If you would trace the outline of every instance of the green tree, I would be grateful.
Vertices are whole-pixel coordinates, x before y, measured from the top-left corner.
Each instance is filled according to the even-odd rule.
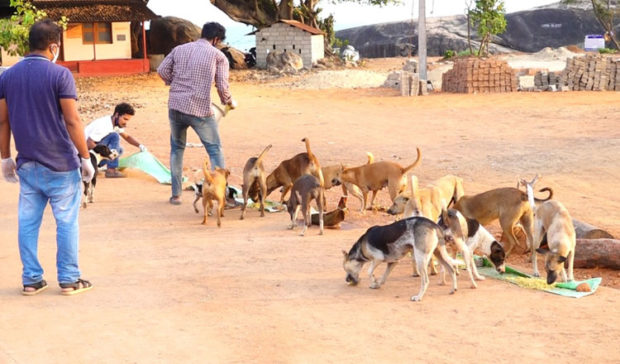
[[[0,19],[0,47],[6,50],[8,54],[13,56],[18,55],[24,55],[29,52],[28,37],[30,27],[37,21],[47,17],[47,15],[44,11],[38,10],[29,1],[19,0],[10,0],[10,6],[16,9],[14,13],[9,19]],[[57,23],[66,30],[67,19],[63,16],[61,20]]]
[[[506,29],[505,9],[503,0],[476,0],[474,8],[470,10],[470,17],[471,23],[477,30],[478,35],[481,39],[480,43],[480,47],[478,51],[478,56],[484,55],[488,55],[488,45],[493,35],[500,34]]]
[[[614,34],[614,27],[616,14],[620,16],[620,8],[618,5],[618,1],[613,1],[615,4],[612,6],[612,0],[590,0],[593,10],[594,15],[605,31],[605,40],[613,43],[616,49],[620,50],[620,42],[619,42],[616,34]],[[567,4],[573,4],[579,2],[578,0],[562,0],[562,3]]]

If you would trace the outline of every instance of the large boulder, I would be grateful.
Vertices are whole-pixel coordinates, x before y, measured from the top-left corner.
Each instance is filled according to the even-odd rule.
[[[168,16],[154,19],[151,22],[149,33],[150,49],[150,53],[167,55],[172,49],[178,45],[194,41],[200,38],[201,32],[201,28],[187,20],[175,17]]]
[[[301,57],[297,54],[292,52],[273,51],[268,54],[266,60],[267,68],[270,72],[275,73],[295,73],[303,68],[303,61]]]
[[[224,53],[228,59],[230,68],[233,69],[247,69],[248,65],[246,62],[246,54],[237,49],[230,46],[226,44],[221,44],[217,47]]]
[[[530,10],[506,14],[507,27],[505,32],[493,38],[489,48],[490,53],[494,54],[513,51],[536,52],[546,47],[558,47],[583,43],[586,34],[603,34],[604,31],[594,16],[592,10],[578,7],[567,7],[556,4]],[[368,58],[416,55],[418,41],[417,21],[402,21],[363,26],[337,31],[336,37],[347,40],[360,52],[360,56]],[[443,56],[447,50],[462,51],[468,49],[467,34],[467,20],[465,15],[427,19],[427,55],[432,56]],[[472,45],[476,50],[479,46],[478,38],[474,31],[472,38]],[[620,31],[620,24],[615,29],[617,35]]]

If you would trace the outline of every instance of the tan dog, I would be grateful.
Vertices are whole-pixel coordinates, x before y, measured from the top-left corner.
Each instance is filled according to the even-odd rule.
[[[230,173],[227,169],[217,168],[212,172],[209,167],[210,163],[208,156],[203,163],[204,183],[202,189],[202,201],[204,212],[204,216],[202,224],[206,224],[208,212],[213,209],[213,200],[216,200],[218,204],[217,209],[217,226],[221,228],[221,216],[222,218],[225,205],[227,180]],[[198,210],[194,204],[195,212],[198,213]]]
[[[243,174],[242,194],[243,196],[244,202],[241,208],[241,212],[240,219],[244,219],[245,212],[247,207],[248,198],[250,198],[254,201],[260,201],[260,205],[261,217],[265,217],[264,208],[265,210],[264,203],[267,193],[266,177],[262,159],[265,154],[273,145],[270,144],[262,151],[258,157],[253,157],[249,158],[244,167]]]
[[[304,153],[300,153],[289,159],[281,162],[267,177],[266,182],[268,195],[282,185],[281,202],[283,202],[286,195],[293,185],[294,181],[304,174],[311,174],[317,177],[321,186],[324,187],[324,179],[321,167],[316,157],[312,152],[310,148],[310,143],[308,138],[303,138],[301,142],[305,142],[307,151]]]
[[[388,214],[395,215],[402,214],[404,218],[416,216],[422,216],[428,218],[436,223],[441,213],[442,206],[441,201],[440,190],[433,186],[429,186],[421,189],[418,188],[418,181],[416,176],[412,175],[408,180],[409,191],[403,191],[395,198],[392,205],[387,211]]]
[[[413,175],[409,180],[409,191],[416,189],[415,198],[411,198],[411,193],[405,192],[398,195],[394,200],[392,205],[387,212],[393,215],[403,214],[403,217],[420,216],[426,217],[436,222],[440,215],[442,208],[447,208],[451,202],[456,201],[464,195],[462,179],[453,175],[446,175],[432,182],[422,189],[417,189],[417,178]]]
[[[533,221],[533,210],[528,200],[528,194],[516,188],[507,187],[494,189],[472,196],[464,195],[454,204],[454,208],[462,213],[466,218],[475,219],[481,224],[485,225],[499,218],[501,228],[508,239],[506,250],[506,258],[517,244],[518,246],[518,241],[514,233],[513,229],[517,223],[521,224],[526,235],[527,240],[531,246],[533,239],[532,235]],[[549,188],[543,188],[539,192],[548,191],[550,195],[545,199],[533,199],[539,202],[543,202],[552,198],[554,192]],[[528,183],[532,189],[537,178]]]
[[[537,265],[536,252],[545,255],[545,269],[547,273],[547,283],[551,284],[555,282],[558,276],[558,272],[561,272],[563,281],[567,282],[567,275],[563,265],[568,260],[568,280],[573,281],[574,279],[573,271],[574,257],[576,242],[576,236],[571,216],[565,207],[559,201],[546,201],[537,207],[535,211],[534,238],[532,249],[532,262],[534,271],[533,275],[537,277],[540,276]],[[542,239],[546,232],[549,250],[539,248]]]
[[[419,189],[417,177],[412,174],[408,180],[409,191],[404,191],[395,198],[392,206],[386,212],[392,215],[402,214],[403,219],[416,216],[426,217],[434,222],[438,221],[441,211],[441,207],[435,208],[440,199],[437,189],[431,188],[427,188]],[[435,257],[431,257],[431,275],[437,275],[436,261]],[[414,259],[413,264],[413,277],[420,276]],[[442,276],[443,283],[445,281]]]
[[[342,172],[346,167],[341,164],[327,166],[322,168],[322,170],[324,177],[324,186],[325,190],[332,188],[334,186],[341,185],[343,194],[347,198],[349,193],[359,200],[363,211],[363,195],[360,189],[355,185],[349,182],[341,183],[341,176]],[[367,152],[367,158],[368,156],[367,164],[370,164],[374,162],[374,158],[373,153]],[[326,202],[325,200],[323,206],[326,207]]]
[[[362,212],[366,209],[368,192],[372,191],[373,195],[371,201],[371,206],[374,206],[374,202],[377,192],[383,187],[387,186],[392,202],[396,196],[404,190],[406,182],[403,180],[406,173],[418,165],[421,159],[421,153],[419,148],[417,148],[417,157],[416,161],[409,165],[404,167],[397,163],[389,161],[382,161],[356,167],[344,169],[341,175],[342,182],[348,182],[354,184],[359,187],[363,195]]]

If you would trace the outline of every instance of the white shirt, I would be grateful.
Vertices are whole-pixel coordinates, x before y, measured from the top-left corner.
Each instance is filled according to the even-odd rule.
[[[113,132],[115,132],[111,117],[112,116],[105,116],[91,122],[85,127],[84,131],[86,139],[90,138],[92,140],[96,143],[100,142],[104,137]]]

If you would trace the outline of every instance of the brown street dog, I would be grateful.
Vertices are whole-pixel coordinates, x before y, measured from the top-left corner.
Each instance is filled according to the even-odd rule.
[[[393,215],[403,214],[404,218],[415,216],[424,216],[436,222],[441,212],[442,208],[447,208],[451,203],[461,198],[464,194],[462,179],[453,175],[446,175],[430,183],[425,187],[421,189],[417,189],[417,179],[414,175],[408,180],[409,184],[409,191],[416,189],[415,198],[411,197],[411,192],[404,192],[400,194],[394,199],[393,204],[386,212]]]
[[[368,192],[372,191],[371,207],[374,206],[374,202],[377,192],[383,187],[387,186],[392,202],[396,196],[404,190],[406,184],[404,177],[406,173],[418,165],[421,159],[421,153],[419,148],[416,148],[417,152],[417,157],[416,161],[409,165],[404,167],[397,163],[389,161],[382,161],[356,167],[348,168],[344,169],[341,175],[341,181],[352,183],[359,187],[363,195],[362,214],[366,208]]]
[[[303,138],[301,142],[305,142],[306,148],[306,153],[300,153],[289,159],[283,161],[268,175],[266,180],[267,190],[267,195],[271,194],[278,187],[282,186],[281,202],[284,202],[284,198],[291,188],[296,179],[305,174],[311,174],[316,176],[321,186],[324,186],[324,179],[320,164],[310,148],[310,143],[308,138]]]
[[[224,215],[223,213],[225,205],[227,180],[230,173],[227,169],[217,168],[213,171],[210,170],[210,161],[208,157],[204,161],[203,167],[204,179],[204,183],[202,187],[202,201],[204,212],[204,216],[202,224],[206,224],[208,214],[213,208],[213,200],[216,200],[218,204],[217,209],[217,226],[221,228],[221,219]],[[197,214],[199,212],[194,203],[194,209]]]
[[[300,209],[300,207],[304,218],[304,226],[300,235],[303,237],[308,226],[311,225],[310,204],[312,200],[316,200],[319,213],[319,219],[320,235],[323,235],[324,225],[324,215],[322,203],[324,190],[321,186],[319,181],[314,175],[305,174],[298,178],[293,185],[291,191],[291,195],[287,203],[287,209],[291,219],[291,224],[288,229],[294,229],[297,224],[297,215]]]
[[[464,195],[454,204],[454,208],[462,213],[466,218],[475,219],[481,224],[486,225],[499,218],[501,228],[508,239],[505,255],[509,256],[513,248],[518,245],[518,241],[514,233],[513,229],[517,223],[521,224],[526,235],[527,240],[532,247],[533,239],[532,233],[533,225],[533,209],[528,200],[528,193],[522,191],[516,188],[507,187],[505,188],[498,188],[475,195]],[[532,197],[532,203],[537,202],[543,202],[552,198],[554,192],[549,188],[542,188],[540,192],[546,191],[550,193],[546,199],[539,199]],[[528,183],[531,189],[538,178],[536,178]],[[525,250],[529,249],[526,245]]]
[[[574,277],[573,270],[576,241],[576,236],[575,231],[570,214],[563,204],[557,201],[546,201],[537,207],[535,211],[534,236],[534,244],[532,248],[532,262],[534,271],[533,276],[540,277],[537,265],[536,253],[545,254],[545,268],[547,275],[547,283],[552,285],[557,279],[558,273],[562,273],[562,278],[565,283],[568,280],[573,281]],[[540,243],[546,232],[549,250],[539,248]],[[564,267],[564,263],[568,260],[568,278]]]
[[[342,196],[339,201],[337,209],[331,211],[324,214],[324,226],[328,228],[336,229],[340,228],[340,223],[345,219],[348,214],[348,210],[346,206],[347,196]],[[320,225],[319,213],[315,213],[311,215],[311,221],[313,225]]]
[[[355,185],[349,182],[341,183],[341,176],[342,172],[346,167],[342,164],[338,164],[322,167],[322,170],[324,178],[324,185],[325,191],[335,186],[341,185],[342,189],[342,192],[345,197],[348,197],[349,193],[360,201],[360,205],[363,206],[363,195],[360,189]],[[374,162],[374,158],[373,153],[367,152],[367,158],[368,156],[367,164],[370,164]],[[326,207],[326,201],[324,201],[324,207]]]
[[[244,202],[241,208],[241,212],[240,219],[244,219],[248,201],[248,197],[255,201],[260,201],[260,216],[265,217],[264,208],[264,203],[267,193],[266,177],[262,159],[266,152],[273,146],[270,144],[262,151],[258,157],[252,157],[248,159],[244,167],[243,174],[242,194]]]

